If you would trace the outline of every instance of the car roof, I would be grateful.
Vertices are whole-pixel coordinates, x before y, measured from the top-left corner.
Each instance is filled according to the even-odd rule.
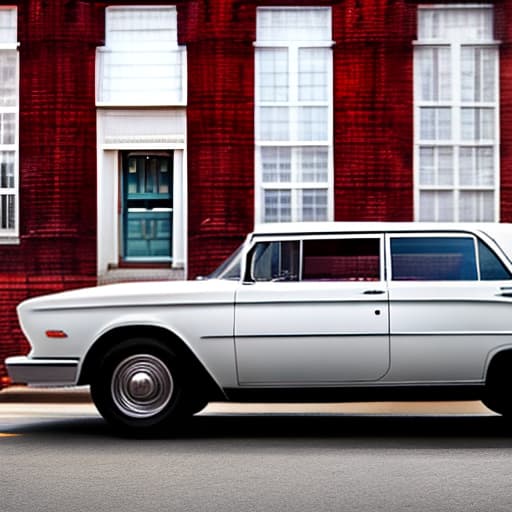
[[[370,233],[393,232],[444,232],[448,231],[469,232],[484,232],[492,237],[497,236],[512,235],[512,224],[502,223],[441,223],[413,222],[303,222],[291,223],[269,223],[256,225],[253,234],[259,236],[282,235],[323,234],[332,233]]]

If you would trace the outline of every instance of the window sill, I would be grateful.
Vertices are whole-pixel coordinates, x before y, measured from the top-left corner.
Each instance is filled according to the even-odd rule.
[[[158,281],[181,280],[185,280],[185,274],[184,269],[168,268],[164,269],[160,268],[118,268],[116,269],[112,269],[98,276],[98,284],[101,285],[122,282],[147,281]]]
[[[0,245],[20,245],[20,241],[19,237],[9,236],[4,236],[0,235]]]

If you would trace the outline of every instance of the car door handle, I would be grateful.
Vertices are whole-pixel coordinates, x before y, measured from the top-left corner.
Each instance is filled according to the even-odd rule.
[[[383,290],[367,290],[363,292],[363,294],[368,295],[376,295],[383,294],[386,292]]]

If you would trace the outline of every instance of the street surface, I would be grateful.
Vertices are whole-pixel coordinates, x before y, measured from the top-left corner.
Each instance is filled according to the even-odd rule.
[[[129,439],[117,436],[98,415],[91,403],[34,403],[4,402],[0,401],[0,512],[217,511],[348,511],[411,511],[510,512],[512,508],[512,427],[476,402],[435,404],[259,405],[214,404],[172,433],[157,438]]]

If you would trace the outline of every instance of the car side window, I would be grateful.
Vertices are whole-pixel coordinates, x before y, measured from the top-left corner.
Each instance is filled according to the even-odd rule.
[[[380,238],[362,238],[344,239],[304,240],[303,245],[303,280],[361,281],[376,281],[380,279]]]
[[[469,237],[398,237],[391,239],[391,249],[392,279],[396,281],[443,281],[478,280],[474,238]]]
[[[255,281],[297,281],[299,278],[299,241],[271,241],[257,243],[252,250],[250,257],[250,280]]]
[[[512,277],[510,273],[499,259],[489,247],[483,242],[480,239],[478,243],[480,274],[481,280],[510,280]]]

